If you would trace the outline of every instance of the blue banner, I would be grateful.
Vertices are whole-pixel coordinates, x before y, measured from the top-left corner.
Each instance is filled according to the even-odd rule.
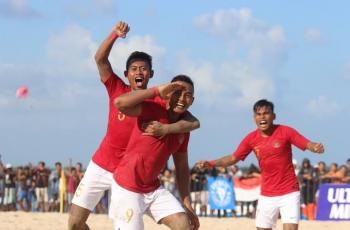
[[[209,200],[209,204],[211,209],[235,209],[235,199],[233,189],[233,181],[231,178],[227,178],[219,176],[220,177],[208,177],[208,184]]]
[[[320,185],[318,202],[317,206],[317,210],[316,219],[319,220],[330,220],[335,221],[340,220],[338,221],[350,220],[350,184],[324,184]]]

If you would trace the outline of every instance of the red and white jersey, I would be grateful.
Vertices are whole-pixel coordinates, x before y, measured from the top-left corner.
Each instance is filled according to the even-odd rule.
[[[252,150],[254,152],[258,160],[262,175],[261,195],[268,196],[278,196],[299,190],[299,186],[292,163],[292,144],[302,150],[305,150],[309,140],[300,134],[294,129],[290,127],[282,125],[275,125],[275,128],[271,136],[263,137],[258,129],[248,134],[242,141],[233,155],[237,160],[244,160]]]
[[[113,73],[109,78],[104,84],[107,90],[109,97],[109,114],[108,121],[107,130],[106,134],[101,143],[99,147],[92,158],[93,162],[102,168],[110,172],[113,172],[120,161],[122,157],[128,143],[132,130],[136,123],[136,117],[129,117],[120,112],[114,105],[114,99],[119,96],[123,94],[131,91],[130,86],[125,84],[118,76]]]
[[[137,193],[147,193],[156,190],[160,185],[158,178],[158,176],[172,153],[186,153],[189,139],[189,133],[183,134],[170,134],[160,139],[156,137],[142,135],[143,124],[153,120],[166,124],[170,123],[169,122],[167,111],[161,104],[153,101],[146,101],[142,103],[142,110],[141,114],[137,119],[137,124],[134,128],[128,145],[123,158],[117,167],[114,173],[114,178],[119,185],[124,188]]]

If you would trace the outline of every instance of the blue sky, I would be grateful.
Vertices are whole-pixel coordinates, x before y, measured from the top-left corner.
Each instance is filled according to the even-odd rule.
[[[312,140],[324,143],[327,152],[320,156],[294,149],[294,156],[299,162],[306,156],[314,163],[320,160],[342,164],[350,157],[349,151],[345,145],[348,140],[350,97],[350,32],[348,28],[350,3],[346,1],[274,1],[270,0],[234,1],[220,0],[182,1],[120,1],[102,0],[56,1],[0,0],[0,152],[3,162],[16,165],[45,160],[50,166],[56,161],[67,163],[69,158],[87,164],[105,133],[108,108],[107,94],[99,79],[93,56],[98,46],[119,20],[127,21],[132,29],[125,40],[118,40],[112,51],[110,59],[115,72],[121,75],[130,51],[139,50],[148,52],[153,56],[155,75],[149,86],[167,82],[176,74],[183,73],[192,77],[195,82],[196,98],[191,110],[201,121],[201,128],[192,133],[190,144],[190,165],[200,159],[211,159],[231,153],[247,133],[255,128],[252,117],[252,105],[257,99],[266,98],[275,102],[278,123],[285,124],[293,127]],[[22,85],[28,85],[31,94],[25,99],[15,98],[16,89]],[[252,154],[241,166],[257,162]]]

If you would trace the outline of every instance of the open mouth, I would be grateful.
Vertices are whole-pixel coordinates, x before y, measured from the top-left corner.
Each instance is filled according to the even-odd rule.
[[[143,83],[143,78],[141,77],[137,77],[136,76],[135,81],[137,87],[142,87]]]
[[[259,125],[262,127],[266,127],[268,123],[267,122],[266,120],[263,120],[259,122]]]

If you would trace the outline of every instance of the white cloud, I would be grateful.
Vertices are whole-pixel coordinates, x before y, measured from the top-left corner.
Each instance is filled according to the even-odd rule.
[[[33,9],[30,4],[30,1],[26,0],[4,0],[0,5],[0,16],[9,17],[22,17],[26,18],[31,17],[36,17],[40,16],[38,12]]]
[[[321,45],[325,44],[327,41],[327,39],[322,33],[319,29],[315,28],[307,28],[306,30],[305,28],[304,36],[306,41],[312,44]]]
[[[94,55],[96,51],[97,47],[96,43],[92,40],[90,32],[81,27],[77,25],[70,25],[61,32],[53,34],[49,37],[47,48],[48,52],[48,65],[51,67],[47,69],[51,75],[58,76],[67,77],[67,74],[71,78],[83,77],[96,71],[96,67],[94,61]]]
[[[199,28],[213,35],[219,39],[224,38],[228,47],[233,44],[241,51],[240,55],[233,54],[228,58],[216,66],[210,63],[200,64],[202,62],[187,58],[186,61],[189,71],[193,73],[199,73],[199,92],[204,93],[199,96],[208,98],[208,101],[218,101],[222,104],[229,104],[237,106],[249,106],[257,100],[263,98],[273,99],[275,95],[275,79],[281,66],[286,60],[288,48],[288,42],[283,27],[279,26],[273,26],[255,18],[249,8],[242,8],[240,9],[218,10],[212,13],[205,14],[195,18],[195,25]]]
[[[323,118],[331,116],[336,115],[340,112],[341,112],[342,108],[338,103],[330,100],[326,97],[324,96],[320,96],[317,98],[312,100],[307,103],[307,110],[314,116],[318,118]]]

